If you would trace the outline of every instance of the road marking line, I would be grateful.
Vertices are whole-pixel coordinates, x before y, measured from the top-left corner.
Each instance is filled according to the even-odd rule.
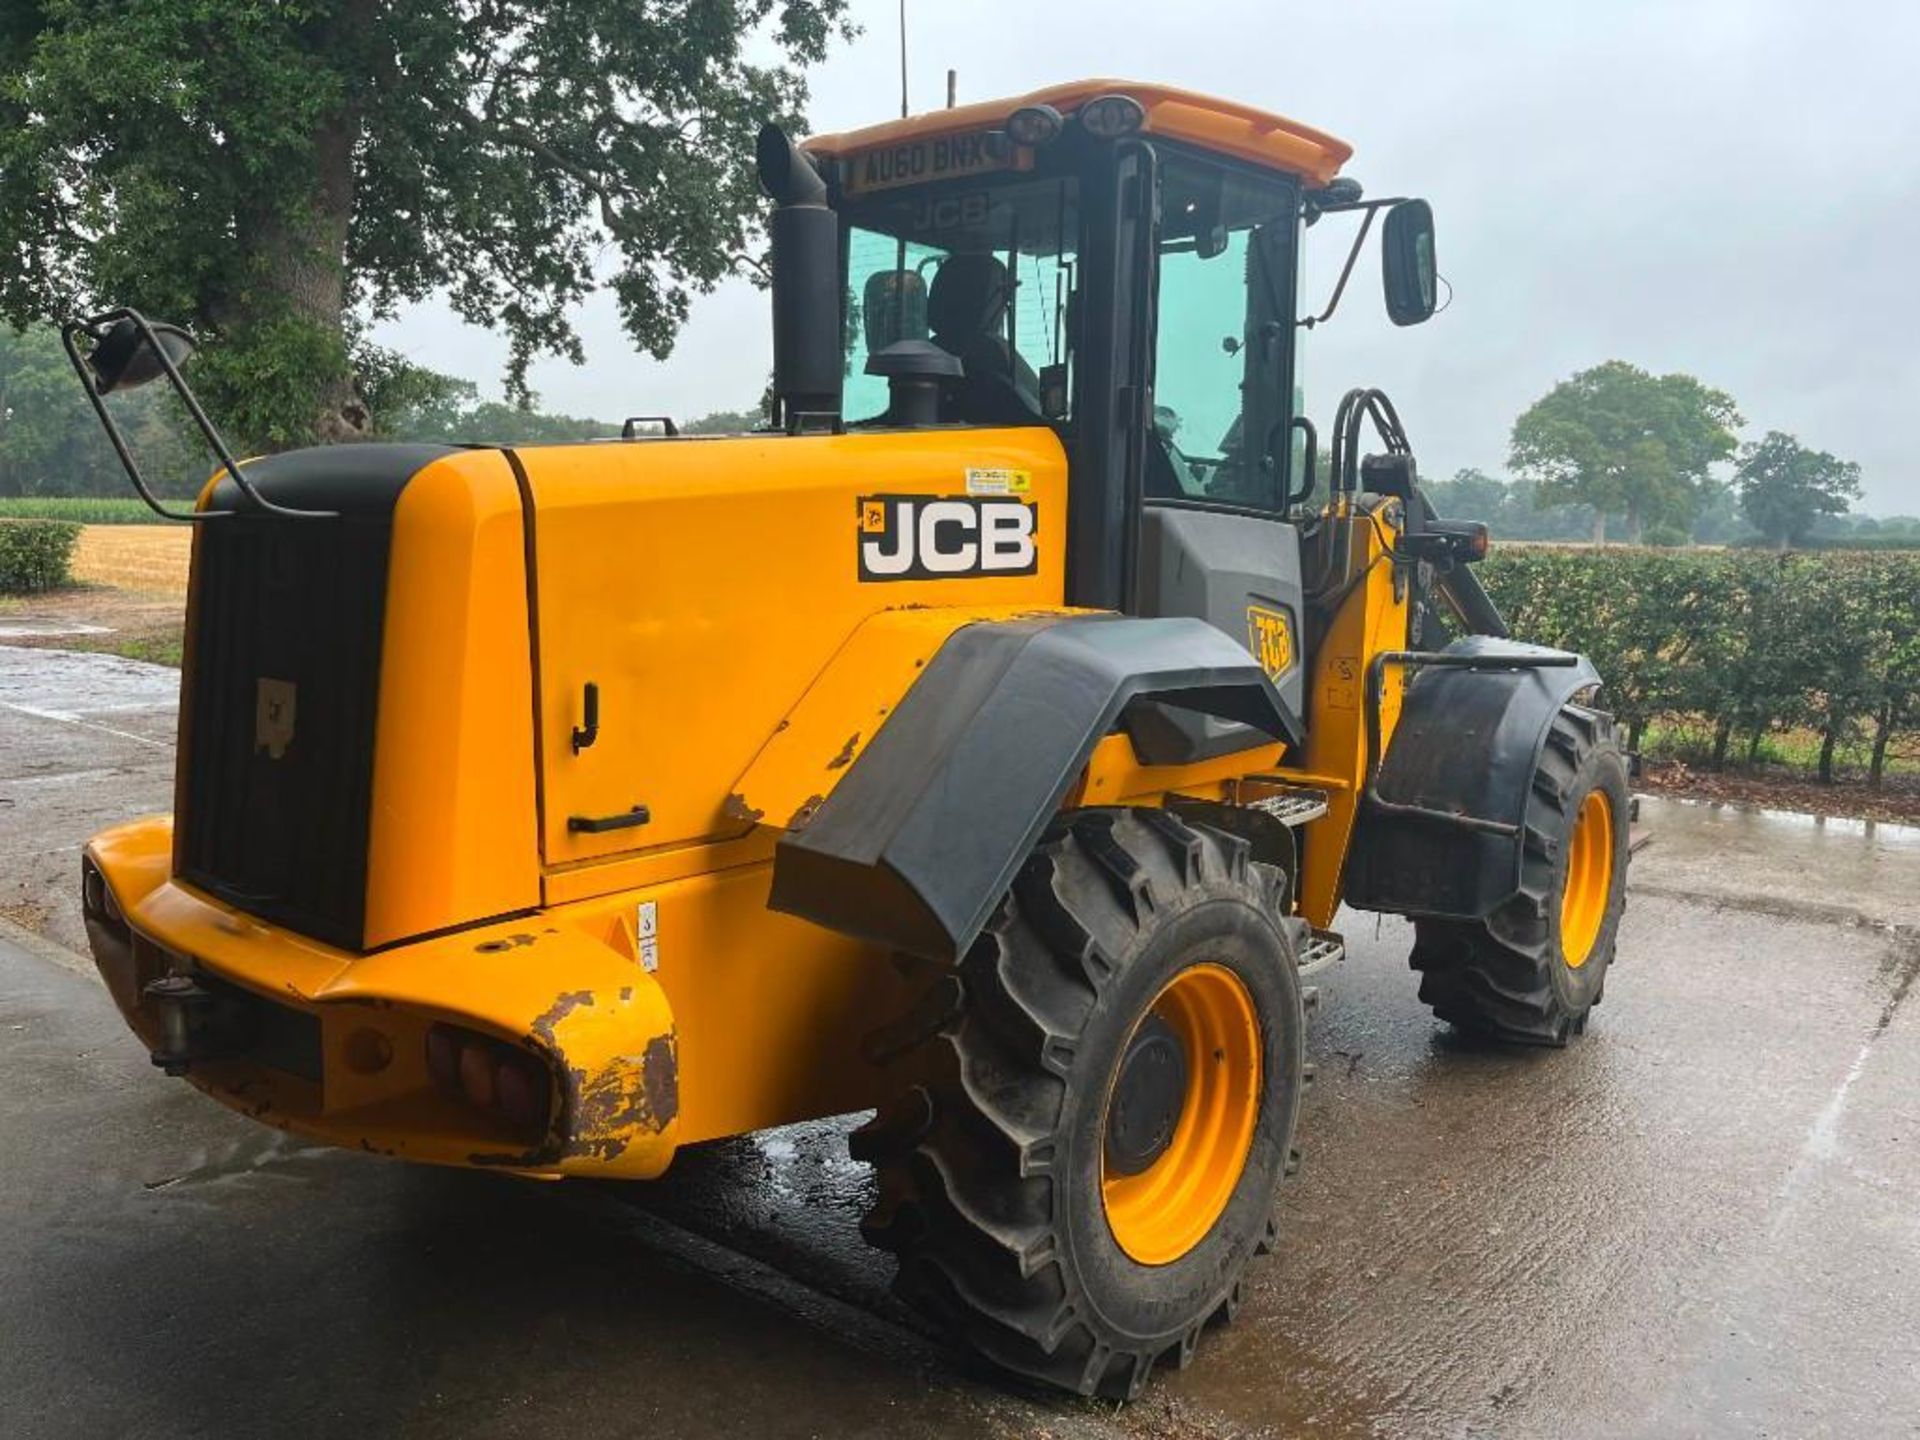
[[[1873,1028],[1858,1051],[1850,1067],[1808,1129],[1798,1156],[1776,1192],[1777,1197],[1787,1198],[1796,1187],[1798,1181],[1810,1163],[1830,1161],[1840,1157],[1839,1129],[1850,1092],[1863,1073],[1877,1041],[1885,1034],[1920,973],[1920,946],[1916,946],[1907,927],[1891,927],[1907,947],[1895,982]]]
[[[1839,1124],[1851,1089],[1863,1073],[1873,1046],[1873,1037],[1860,1047],[1851,1066],[1810,1127],[1801,1148],[1801,1159],[1831,1159],[1837,1154]]]
[[[159,741],[82,718],[72,713],[41,709],[12,702],[0,701],[0,708],[30,717],[70,724],[90,729],[157,749],[171,751],[174,747],[173,741]],[[151,710],[159,707],[143,707]]]

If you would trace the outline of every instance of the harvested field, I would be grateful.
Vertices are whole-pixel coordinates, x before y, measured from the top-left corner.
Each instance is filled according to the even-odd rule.
[[[72,558],[72,577],[77,582],[157,595],[185,596],[188,582],[191,530],[186,526],[89,525],[83,528]]]

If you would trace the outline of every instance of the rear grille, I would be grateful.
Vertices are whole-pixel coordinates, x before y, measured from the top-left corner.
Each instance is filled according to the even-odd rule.
[[[181,776],[177,796],[176,867],[181,877],[246,912],[335,945],[356,949],[362,945],[376,708],[392,511],[384,508],[330,520],[301,522],[247,514],[209,522],[201,530],[182,728]]]

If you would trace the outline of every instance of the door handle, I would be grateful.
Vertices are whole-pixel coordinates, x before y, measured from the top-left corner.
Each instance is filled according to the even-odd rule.
[[[650,822],[650,811],[646,805],[636,805],[631,810],[606,816],[568,816],[567,827],[569,832],[597,834],[641,826]]]

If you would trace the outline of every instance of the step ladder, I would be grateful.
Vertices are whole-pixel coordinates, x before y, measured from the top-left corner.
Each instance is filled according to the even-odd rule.
[[[1244,803],[1246,808],[1264,813],[1291,827],[1299,827],[1326,815],[1328,807],[1328,793],[1322,790],[1282,782],[1272,777],[1251,776],[1241,783],[1254,783],[1271,792]]]
[[[1315,929],[1310,932],[1297,957],[1297,971],[1303,977],[1321,972],[1340,962],[1345,956],[1344,938],[1332,931]]]

